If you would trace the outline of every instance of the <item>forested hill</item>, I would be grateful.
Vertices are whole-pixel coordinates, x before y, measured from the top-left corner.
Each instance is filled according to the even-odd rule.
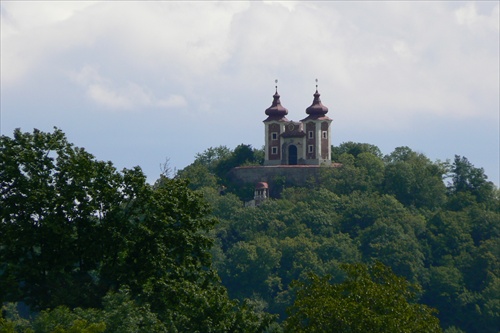
[[[452,161],[434,162],[407,147],[396,148],[391,154],[384,156],[375,145],[348,142],[332,148],[332,161],[343,163],[341,168],[325,168],[320,182],[303,188],[296,188],[286,182],[279,199],[271,199],[257,208],[245,208],[241,200],[248,200],[253,194],[252,185],[241,188],[233,185],[225,177],[228,169],[236,166],[262,163],[263,152],[242,144],[232,151],[223,146],[209,149],[197,155],[193,164],[178,172],[178,177],[190,179],[190,188],[203,193],[212,206],[213,215],[221,221],[216,227],[216,245],[213,250],[214,263],[230,295],[239,299],[250,298],[267,306],[268,311],[286,318],[285,309],[292,304],[294,296],[289,287],[293,280],[304,280],[310,271],[322,276],[330,274],[335,282],[343,279],[342,263],[371,263],[377,261],[389,266],[398,275],[419,286],[418,301],[437,309],[442,328],[449,332],[498,332],[500,320],[500,234],[499,191],[487,178],[482,168],[475,167],[466,157],[456,156]],[[226,185],[225,195],[219,195],[220,185]]]
[[[385,156],[373,145],[348,142],[333,148],[332,159],[342,167],[321,169],[320,181],[298,188],[285,179],[280,179],[278,195],[257,207],[245,207],[244,202],[253,196],[253,184],[243,186],[231,183],[227,177],[228,171],[237,166],[262,164],[263,151],[243,144],[232,150],[222,146],[208,149],[196,156],[194,163],[173,175],[167,163],[156,184],[148,184],[140,167],[119,171],[109,162],[98,161],[88,152],[69,143],[61,130],[55,128],[52,133],[15,131],[13,137],[0,136],[0,332],[121,332],[344,332],[367,333],[498,332],[500,317],[500,209],[499,192],[482,171],[464,157],[457,156],[450,162],[432,162],[424,155],[404,146]]]

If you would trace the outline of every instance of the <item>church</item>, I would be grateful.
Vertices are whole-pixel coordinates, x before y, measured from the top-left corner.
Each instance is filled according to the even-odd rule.
[[[331,126],[332,120],[326,115],[329,109],[321,103],[320,96],[316,85],[316,90],[312,104],[306,110],[307,117],[297,122],[288,120],[286,117],[288,110],[281,105],[280,96],[277,91],[277,86],[273,99],[272,105],[264,111],[268,117],[264,120],[265,132],[265,166],[282,165],[331,165]]]
[[[305,118],[299,121],[294,121],[287,119],[288,111],[281,103],[277,87],[273,98],[272,105],[264,111],[267,118],[263,120],[264,128],[265,156],[263,166],[242,166],[233,168],[228,175],[232,182],[242,185],[255,185],[254,199],[252,205],[258,205],[270,196],[276,198],[285,186],[305,186],[311,182],[319,182],[321,169],[327,167],[338,167],[339,163],[331,163],[331,129],[332,119],[327,116],[328,108],[322,104],[317,85],[313,97],[312,104],[305,109]]]

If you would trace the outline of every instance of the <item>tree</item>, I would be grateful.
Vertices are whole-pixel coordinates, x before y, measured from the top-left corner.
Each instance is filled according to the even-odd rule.
[[[429,269],[429,280],[426,286],[425,294],[423,296],[423,300],[429,305],[440,309],[439,316],[441,322],[445,327],[456,321],[455,319],[458,312],[463,316],[464,315],[460,297],[465,288],[462,274],[458,268],[453,266],[434,266]]]
[[[350,142],[345,142],[339,145],[338,147],[332,146],[332,150],[331,154],[332,158],[332,161],[338,161],[338,157],[343,154],[346,153],[356,157],[360,154],[365,153],[370,153],[379,158],[381,158],[382,154],[380,150],[377,146],[366,143],[357,143],[349,141]]]
[[[231,169],[242,165],[246,165],[250,164],[259,165],[264,161],[257,158],[262,158],[262,154],[257,150],[253,149],[251,145],[239,144],[230,155],[225,158],[220,160],[215,167],[215,172],[218,177],[222,182],[224,184],[229,184],[229,180],[227,177],[228,173]]]
[[[59,306],[53,309],[48,309],[41,312],[30,322],[23,320],[17,315],[16,310],[11,307],[4,307],[6,315],[5,322],[15,329],[11,332],[53,333],[51,332],[66,333],[82,333],[115,332],[131,333],[136,332],[166,332],[166,327],[159,320],[156,315],[150,311],[149,306],[139,306],[135,301],[131,299],[130,291],[125,288],[115,292],[109,292],[103,299],[103,307],[100,309],[86,308],[88,309],[80,308],[70,309],[65,306]],[[0,332],[4,332],[1,325],[0,326]]]
[[[417,239],[411,230],[407,232],[404,231],[403,227],[396,222],[389,218],[376,220],[375,224],[362,231],[360,238],[362,243],[361,247],[364,257],[368,260],[377,260],[390,267],[397,274],[404,277],[410,281],[415,283],[422,274],[424,265],[424,257],[422,253]],[[412,218],[410,216],[400,222],[403,224]]]
[[[232,151],[228,147],[224,146],[220,146],[216,147],[211,147],[205,150],[204,152],[196,154],[194,163],[200,164],[207,167],[212,173],[215,169],[216,165],[222,160],[230,157]]]
[[[184,179],[189,179],[189,188],[195,190],[204,187],[216,187],[219,180],[215,173],[217,165],[222,161],[230,157],[232,153],[228,147],[224,146],[219,146],[217,147],[211,147],[207,149],[202,153],[196,154],[194,162],[183,169],[178,171],[177,177]]]
[[[356,191],[350,195],[341,197],[342,201],[339,211],[342,216],[342,232],[348,232],[352,237],[356,237],[360,231],[374,224],[377,219],[382,218],[390,217],[396,220],[404,218],[407,214],[404,206],[392,196],[388,195],[381,195],[375,192],[373,193],[360,192]]]
[[[103,295],[97,286],[96,272],[99,268],[106,241],[102,228],[112,215],[111,211],[121,205],[122,197],[121,189],[123,178],[109,162],[96,161],[93,156],[83,149],[73,147],[57,127],[52,134],[36,130],[32,133],[22,133],[19,129],[15,130],[13,139],[5,136],[0,137],[0,277],[0,301],[22,301],[37,309],[62,305],[74,306],[78,305],[95,306]]]
[[[452,198],[450,206],[455,209],[463,208],[459,204],[463,196],[468,194],[474,198],[477,203],[487,203],[493,200],[495,187],[492,182],[488,181],[483,168],[475,168],[473,164],[469,162],[467,158],[455,154],[454,162],[451,168],[451,173],[450,175],[452,182],[448,184],[448,190]]]
[[[277,240],[265,236],[261,236],[250,242],[238,242],[226,252],[226,262],[227,272],[220,272],[225,276],[227,280],[228,289],[237,295],[241,297],[241,293],[247,297],[252,295],[245,295],[244,292],[250,290],[254,293],[258,293],[264,297],[276,292],[269,284],[270,277],[275,273],[281,258],[281,253],[277,244]]]
[[[243,165],[262,165],[264,158],[264,153],[263,149],[254,149],[251,145],[241,144],[232,151],[225,146],[221,146],[214,148],[209,148],[200,154],[197,154],[194,162],[178,172],[177,177],[184,179],[189,179],[190,183],[189,187],[192,189],[199,189],[203,187],[211,187],[215,188],[218,185],[228,191],[236,194],[241,198],[245,200],[250,200],[253,196],[254,185],[242,186],[239,184],[233,184],[228,176],[229,171],[234,168]]]
[[[405,205],[421,208],[435,209],[442,206],[446,199],[446,189],[442,179],[445,173],[445,169],[439,164],[433,163],[424,155],[413,151],[407,147],[398,147],[390,155],[386,156],[385,181],[384,188],[387,193],[395,195],[398,200]]]
[[[200,163],[194,163],[189,165],[177,173],[178,178],[185,179],[189,180],[189,189],[196,190],[205,187],[217,188],[217,178],[214,173],[210,171],[208,167]]]
[[[182,179],[170,179],[163,177],[154,188],[141,181],[137,181],[139,188],[134,190],[137,194],[134,200],[128,203],[126,208],[121,211],[120,221],[127,225],[128,231],[120,235],[124,240],[118,239],[114,244],[119,244],[116,259],[104,262],[102,278],[112,282],[116,286],[129,286],[132,294],[137,300],[139,305],[150,305],[151,309],[165,325],[168,331],[177,332],[212,332],[229,331],[238,327],[246,327],[246,331],[251,331],[251,327],[267,326],[274,318],[266,313],[256,315],[251,308],[239,307],[237,302],[231,301],[216,272],[212,266],[210,251],[214,241],[210,234],[217,221],[209,215],[209,205],[202,200],[202,193],[189,190],[187,181]],[[255,316],[262,319],[256,324]]]
[[[120,285],[129,285],[133,295],[138,295],[142,302],[150,304],[153,311],[160,314],[160,318],[165,321],[175,317],[173,324],[182,327],[189,321],[192,326],[203,325],[193,317],[203,315],[217,322],[214,318],[203,312],[209,310],[205,307],[194,307],[196,301],[204,298],[209,307],[233,307],[229,301],[217,303],[210,297],[224,297],[224,292],[218,285],[216,276],[211,267],[209,250],[214,242],[207,232],[214,226],[215,220],[208,217],[208,206],[202,202],[200,195],[188,190],[186,181],[182,180],[164,178],[155,189],[143,183],[138,196],[131,202],[121,218],[122,223],[127,224],[130,231],[125,234],[125,242],[121,242],[124,246],[119,249],[117,261],[108,261],[104,263],[106,274],[102,276]],[[212,312],[216,315],[227,315],[227,308]]]
[[[470,253],[474,245],[474,244],[471,234],[472,228],[469,217],[465,212],[444,211],[436,214],[428,221],[428,230],[427,234],[429,242],[432,246],[432,253],[434,262],[444,264],[450,255],[451,256],[456,257],[463,253]]]
[[[380,158],[369,152],[362,152],[356,156],[346,153],[341,154],[336,161],[341,164],[338,168],[325,168],[321,169],[320,178],[321,187],[326,188],[338,194],[349,194],[355,191],[373,192],[378,190],[384,179],[384,163]]]
[[[285,332],[358,332],[362,333],[379,332],[426,332],[441,332],[438,319],[432,314],[436,311],[424,305],[413,303],[415,296],[414,286],[410,284],[404,279],[393,274],[389,268],[378,262],[368,267],[361,264],[347,264],[343,266],[347,276],[344,282],[337,284],[330,284],[329,277],[320,277],[311,273],[306,281],[295,281],[293,285],[296,291],[296,298],[294,303],[287,311],[290,315],[285,321]]]
[[[326,168],[321,171],[321,186],[329,189],[338,194],[348,194],[354,191],[367,191],[369,192],[378,190],[384,179],[384,164],[382,159],[382,155],[378,147],[364,143],[346,142],[337,147],[332,147],[332,160],[342,165],[336,168]]]

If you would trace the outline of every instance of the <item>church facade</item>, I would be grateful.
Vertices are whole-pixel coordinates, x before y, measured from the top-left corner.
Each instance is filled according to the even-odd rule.
[[[321,102],[319,93],[317,89],[316,90],[312,104],[306,110],[307,117],[297,122],[289,120],[286,117],[288,110],[281,105],[280,96],[276,89],[271,106],[264,111],[268,117],[264,120],[265,132],[265,155],[264,166],[293,165],[331,165],[331,126],[332,120],[327,116],[328,110]]]

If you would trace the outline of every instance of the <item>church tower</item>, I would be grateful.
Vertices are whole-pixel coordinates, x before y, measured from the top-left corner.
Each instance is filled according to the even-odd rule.
[[[265,158],[264,165],[277,165],[281,164],[281,135],[285,130],[285,126],[289,121],[286,117],[288,110],[281,105],[280,96],[277,91],[277,86],[276,91],[273,97],[273,101],[271,106],[265,110],[265,114],[269,117],[263,121],[265,126]]]
[[[305,127],[306,139],[306,158],[307,164],[320,165],[320,164],[331,165],[331,125],[332,119],[325,115],[328,113],[328,108],[321,103],[320,96],[316,85],[316,90],[312,104],[306,109],[307,117],[301,121]]]

